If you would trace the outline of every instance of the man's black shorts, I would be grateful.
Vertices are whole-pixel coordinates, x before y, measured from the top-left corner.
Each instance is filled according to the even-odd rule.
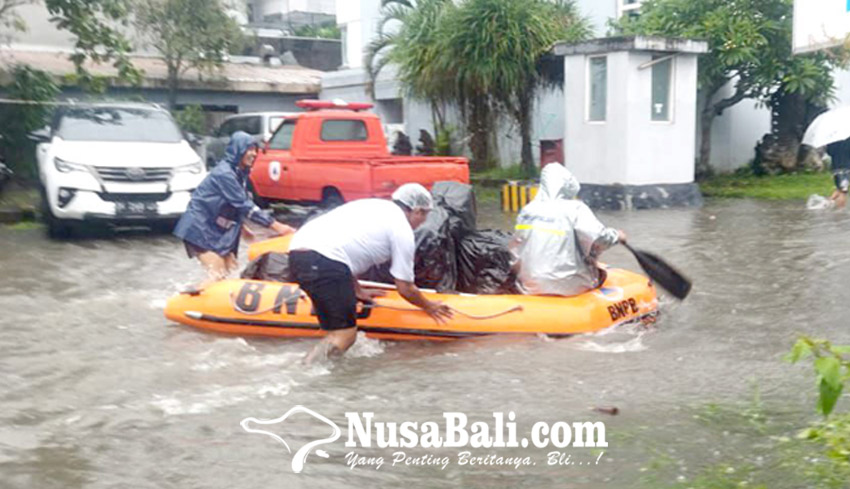
[[[289,264],[291,277],[308,295],[312,301],[323,330],[336,330],[356,327],[356,311],[357,303],[351,271],[346,264],[329,259],[314,251],[295,250],[289,253]]]

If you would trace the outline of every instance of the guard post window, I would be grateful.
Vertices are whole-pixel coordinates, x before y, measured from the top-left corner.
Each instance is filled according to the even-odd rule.
[[[672,99],[671,94],[673,70],[673,56],[667,55],[653,56],[653,63],[651,67],[651,120],[658,122],[667,122],[671,121],[671,105]]]
[[[588,58],[588,106],[587,110],[589,122],[603,122],[606,120],[607,92],[607,56],[596,56]]]

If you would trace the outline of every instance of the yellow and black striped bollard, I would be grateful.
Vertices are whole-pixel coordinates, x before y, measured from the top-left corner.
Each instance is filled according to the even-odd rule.
[[[510,181],[502,186],[502,207],[504,212],[518,212],[529,202],[536,196],[538,189],[538,185],[514,181]]]

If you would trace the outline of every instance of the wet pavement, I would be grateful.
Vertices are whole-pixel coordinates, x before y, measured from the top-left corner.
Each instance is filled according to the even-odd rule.
[[[449,343],[387,343],[361,338],[346,358],[332,367],[302,367],[299,362],[313,341],[227,337],[202,332],[167,322],[161,313],[168,296],[201,278],[200,267],[186,258],[182,245],[166,234],[135,233],[63,242],[47,241],[43,229],[0,229],[0,488],[378,487],[664,487],[693,478],[703,466],[732,461],[757,463],[767,457],[764,431],[742,429],[737,415],[755,402],[776,421],[771,429],[788,434],[814,418],[814,381],[808,369],[781,361],[799,332],[850,344],[846,317],[850,246],[850,212],[807,212],[802,202],[710,201],[701,209],[600,213],[605,223],[627,230],[634,246],[658,253],[693,279],[694,291],[684,303],[664,297],[656,329],[624,328],[610,333],[555,341],[543,338],[487,338]],[[391,465],[395,449],[357,448],[359,454],[386,459],[381,469],[347,467],[343,441],[323,446],[330,458],[310,455],[302,474],[292,474],[287,448],[270,437],[244,432],[239,422],[246,417],[277,418],[296,405],[306,406],[345,426],[345,411],[375,412],[375,418],[398,421],[440,420],[443,411],[461,411],[472,420],[492,420],[491,413],[515,411],[521,433],[536,421],[605,421],[609,446],[600,459],[596,450],[566,449],[580,465],[548,465],[546,449],[499,449],[498,455],[532,458],[536,466],[458,465],[456,449],[407,449],[408,455],[450,456],[449,465]],[[314,439],[321,425],[307,420],[284,436],[294,448]],[[510,227],[513,219],[485,205],[478,227]],[[615,248],[603,257],[609,263],[637,270],[633,257]],[[617,417],[591,410],[596,406],[617,406]],[[494,453],[493,449],[472,449],[476,456]],[[792,487],[779,479],[772,487]]]

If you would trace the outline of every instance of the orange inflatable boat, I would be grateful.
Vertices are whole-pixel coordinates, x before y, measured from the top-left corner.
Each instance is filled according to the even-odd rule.
[[[381,339],[402,340],[443,340],[499,334],[543,334],[558,337],[598,331],[621,324],[654,318],[658,304],[655,289],[647,277],[623,269],[607,268],[608,275],[604,287],[573,297],[506,295],[439,294],[433,291],[423,291],[429,299],[442,301],[454,310],[454,317],[445,324],[438,324],[425,313],[406,302],[390,285],[362,282],[365,287],[386,288],[386,295],[376,299],[374,305],[361,308],[358,314],[358,327],[369,336]],[[202,329],[228,334],[294,337],[318,337],[323,335],[312,309],[310,300],[297,284],[237,279],[217,282],[197,295],[179,294],[168,301],[164,314],[169,320]],[[248,253],[253,258],[266,251],[287,249],[288,239],[258,243]]]

